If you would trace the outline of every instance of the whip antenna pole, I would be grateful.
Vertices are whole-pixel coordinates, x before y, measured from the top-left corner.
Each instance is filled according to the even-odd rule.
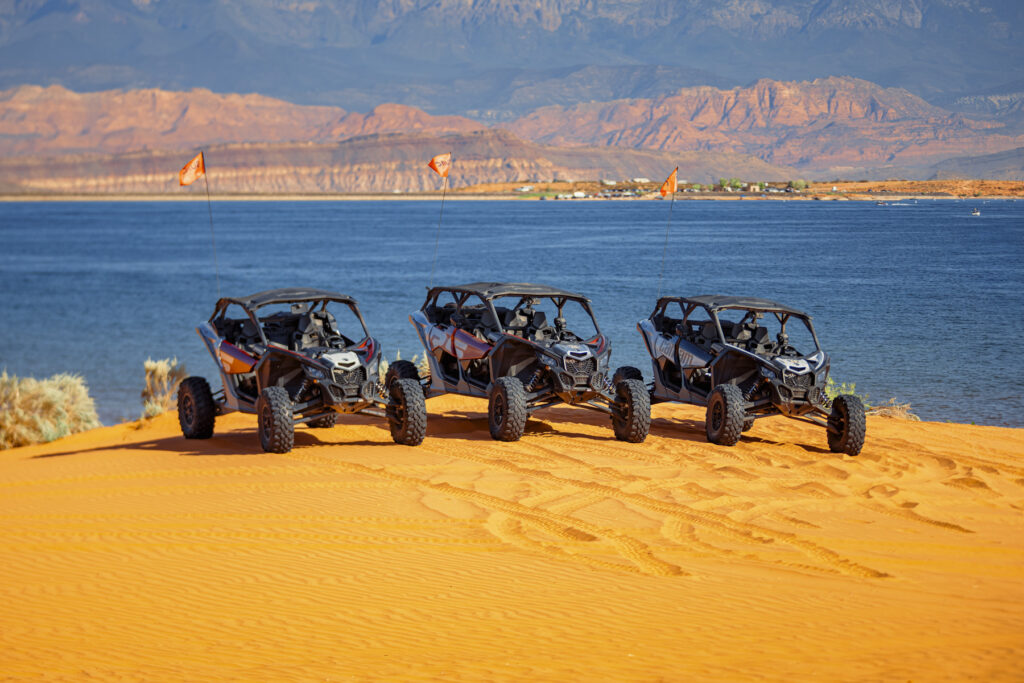
[[[219,275],[219,267],[217,257],[214,228],[212,214],[212,207],[209,188],[208,177],[205,173],[203,174],[208,202],[208,209],[211,232],[211,238],[215,268],[215,273],[217,286],[218,298],[221,298],[221,291]]]
[[[434,277],[438,252],[440,232],[447,186],[448,177],[445,173],[441,204],[440,208],[439,219],[435,240],[435,247],[430,278],[430,284],[427,289],[432,288],[433,277]]]
[[[659,300],[662,289],[662,283],[666,261],[668,241],[669,241],[669,231],[671,223],[672,211],[674,207],[675,193],[673,190],[670,205],[670,210],[668,220],[666,227],[665,237],[660,271],[659,273],[658,298]]]

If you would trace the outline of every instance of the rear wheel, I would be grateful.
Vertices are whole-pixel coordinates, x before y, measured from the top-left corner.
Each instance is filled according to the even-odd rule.
[[[726,446],[732,446],[737,443],[743,430],[745,418],[742,393],[735,385],[727,384],[721,384],[714,388],[709,398],[706,415],[706,434],[709,442]]]
[[[294,444],[294,427],[292,401],[284,387],[273,386],[263,389],[257,402],[258,429],[261,445],[265,452],[285,453],[290,451]]]
[[[631,378],[618,381],[615,386],[617,403],[613,408],[614,413],[612,419],[615,436],[618,440],[634,443],[640,443],[644,441],[649,433],[650,423],[650,397],[644,384],[640,379]]]
[[[488,412],[490,433],[493,439],[501,441],[516,441],[520,439],[524,432],[527,419],[526,396],[522,382],[517,377],[500,377],[495,382],[490,395]]]
[[[631,379],[643,381],[643,376],[640,370],[631,366],[622,366],[615,371],[612,382],[613,386],[617,386],[621,380]]]
[[[866,419],[863,404],[858,397],[851,395],[841,395],[833,399],[831,413],[828,419],[828,427],[827,438],[829,447],[832,452],[843,453],[852,456],[858,455],[864,444],[866,433]]]
[[[337,421],[337,413],[330,413],[317,418],[308,422],[309,427],[314,428],[329,428],[334,427]]]
[[[425,437],[427,417],[425,402],[421,386],[416,380],[408,378],[394,378],[389,386],[389,400],[387,409],[390,429],[393,440],[397,443],[412,446],[420,445]]]
[[[208,439],[213,435],[216,412],[216,407],[209,385],[203,377],[188,377],[181,382],[178,392],[178,414],[180,427],[185,438],[190,439]]]
[[[415,364],[407,360],[397,360],[389,365],[388,370],[385,376],[384,385],[390,390],[391,384],[394,379],[412,379],[418,384],[422,386],[422,384],[418,369]],[[425,386],[422,392],[426,392]]]

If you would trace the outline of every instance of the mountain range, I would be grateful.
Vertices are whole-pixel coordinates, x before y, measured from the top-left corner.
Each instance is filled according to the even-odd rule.
[[[425,182],[402,164],[456,143],[470,145],[456,157],[477,164],[470,176],[477,182],[623,173],[657,176],[668,164],[683,163],[695,180],[748,173],[758,177],[925,178],[967,170],[986,177],[1016,177],[1024,140],[1024,4],[1018,0],[276,0],[0,0],[0,89],[0,184],[20,192],[22,181],[51,167],[71,183],[78,161],[108,180],[128,173],[134,180],[110,180],[110,186],[152,189],[158,164],[200,148],[216,148],[236,169],[238,191],[251,191],[261,182],[284,187],[261,170],[285,161],[307,169],[314,157],[331,170],[301,186],[314,190],[419,189]],[[352,163],[374,182],[351,179]],[[376,145],[377,161],[365,158]]]
[[[506,123],[490,124],[455,115],[434,116],[412,106],[384,103],[364,114],[324,105],[299,105],[261,95],[223,95],[204,90],[173,92],[154,89],[76,93],[59,86],[25,86],[0,92],[0,157],[102,156],[171,151],[180,156],[199,147],[247,142],[247,147],[289,144],[287,156],[303,168],[311,162],[296,157],[304,146],[327,145],[375,135],[381,165],[405,160],[410,143],[421,156],[434,154],[429,147],[419,148],[427,135],[437,149],[456,144],[442,136],[488,130],[503,132],[498,138],[517,161],[518,176],[499,173],[488,178],[480,166],[471,182],[490,182],[554,177],[550,172],[531,176],[525,171],[540,172],[560,148],[607,148],[602,163],[582,164],[565,159],[548,164],[564,177],[578,177],[584,167],[592,169],[592,177],[606,177],[625,169],[610,160],[630,149],[659,153],[641,158],[658,163],[649,169],[629,167],[631,175],[657,175],[676,158],[689,154],[689,175],[700,181],[747,172],[774,179],[802,175],[819,178],[896,176],[926,178],[934,174],[932,167],[945,159],[994,155],[1024,146],[1024,132],[1004,122],[974,119],[933,106],[911,93],[850,78],[831,78],[805,82],[758,81],[746,88],[689,87],[663,97],[542,107]],[[422,183],[413,176],[403,176],[396,189],[419,189]],[[363,185],[330,181],[322,189],[352,191]],[[1016,157],[993,160],[1004,178]],[[961,159],[957,165],[983,171],[986,164]],[[384,181],[373,186],[376,192],[389,187]]]
[[[985,114],[997,100],[1010,109],[1023,100],[1020,76],[1024,62],[1024,3],[1015,0],[8,0],[0,3],[0,87],[58,84],[79,91],[152,88],[171,90],[209,89],[215,92],[255,92],[305,104],[329,104],[364,113],[383,101],[415,106],[433,114],[462,114],[481,121],[508,121],[543,106],[635,98],[655,98],[689,86],[734,87],[762,79],[797,81],[845,75],[908,91],[949,109]]]

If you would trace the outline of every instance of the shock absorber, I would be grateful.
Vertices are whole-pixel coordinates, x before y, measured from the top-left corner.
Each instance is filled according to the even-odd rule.
[[[762,377],[749,388],[743,395],[743,399],[748,402],[752,401],[759,392],[760,390],[768,380]]]
[[[537,368],[534,373],[524,387],[527,392],[531,392],[535,391],[542,381],[543,375],[543,369]]]
[[[313,380],[308,377],[306,377],[296,392],[292,400],[295,402],[301,402],[305,400],[306,395],[314,385]]]

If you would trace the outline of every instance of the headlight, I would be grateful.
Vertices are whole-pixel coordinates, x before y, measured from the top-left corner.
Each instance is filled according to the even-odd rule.
[[[765,365],[759,365],[760,374],[766,378],[777,377],[777,372],[773,369]]]
[[[541,355],[540,359],[543,364],[549,367],[561,369],[563,366],[561,359],[545,355]]]
[[[326,375],[325,371],[317,367],[310,365],[302,365],[307,375],[308,376],[314,379],[321,380],[325,379]]]

